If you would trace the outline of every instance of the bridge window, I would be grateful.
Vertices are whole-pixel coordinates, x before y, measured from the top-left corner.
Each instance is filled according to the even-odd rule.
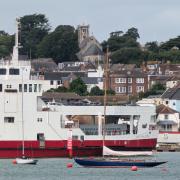
[[[13,68],[9,69],[9,74],[12,75],[19,75],[19,69],[18,69]]]
[[[19,92],[22,92],[22,84],[19,84]]]
[[[24,92],[27,92],[27,84],[24,84]]]
[[[34,92],[37,92],[37,84],[34,84]]]
[[[5,75],[6,73],[6,69],[4,68],[0,68],[0,75]]]
[[[29,84],[29,92],[32,92],[32,84]]]
[[[43,85],[39,84],[39,92],[41,92],[42,86]]]

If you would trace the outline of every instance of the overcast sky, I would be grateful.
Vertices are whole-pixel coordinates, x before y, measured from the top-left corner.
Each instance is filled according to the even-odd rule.
[[[110,32],[120,30],[126,32],[128,28],[135,27],[138,29],[140,36],[140,42],[143,43],[156,40],[159,42],[166,41],[170,38],[173,38],[180,35],[180,0],[0,0],[0,30],[4,30],[10,34],[14,33],[15,29],[15,18],[20,16],[28,15],[36,13],[40,13],[45,14],[48,19],[52,29],[59,25],[72,25],[76,27],[79,24],[85,23],[90,25],[90,31],[100,42],[108,38]]]

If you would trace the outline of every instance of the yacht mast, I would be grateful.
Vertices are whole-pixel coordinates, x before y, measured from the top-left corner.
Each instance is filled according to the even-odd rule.
[[[106,52],[105,62],[104,73],[104,78],[105,76],[104,81],[104,111],[103,126],[103,148],[105,145],[105,137],[106,129],[105,131],[106,117],[106,112],[107,98],[107,80],[108,76],[107,78],[108,73],[107,75],[108,71],[108,65],[109,61],[108,54],[109,48],[107,45]],[[104,154],[103,155],[104,157]]]

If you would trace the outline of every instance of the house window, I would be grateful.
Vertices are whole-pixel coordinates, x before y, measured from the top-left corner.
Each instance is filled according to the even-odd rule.
[[[52,79],[50,82],[50,85],[53,85],[54,83],[54,81]]]
[[[126,93],[126,87],[121,86],[123,87],[115,87],[116,94],[117,93]]]
[[[58,80],[57,82],[57,86],[58,85],[62,84],[60,80]]]
[[[144,86],[138,86],[137,85],[136,90],[139,94],[139,92],[144,92]]]
[[[128,93],[132,93],[132,86],[128,86]]]
[[[132,78],[128,78],[128,83],[132,83]]]
[[[119,87],[115,87],[115,92],[118,93],[119,93]]]
[[[0,84],[0,92],[2,92],[2,84]]]
[[[136,78],[136,83],[144,83],[144,78]]]
[[[166,119],[168,119],[168,115],[164,115],[164,119],[168,120]]]
[[[14,117],[4,117],[4,123],[14,123]]]
[[[119,83],[119,78],[115,78],[115,83]]]
[[[115,78],[115,83],[126,83],[126,78]]]
[[[126,78],[120,78],[120,83],[126,83]]]

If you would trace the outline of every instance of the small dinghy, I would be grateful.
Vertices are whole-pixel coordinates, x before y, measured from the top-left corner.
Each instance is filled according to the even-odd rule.
[[[36,165],[38,161],[38,160],[26,157],[27,156],[23,156],[20,158],[16,158],[16,164],[29,164]]]

